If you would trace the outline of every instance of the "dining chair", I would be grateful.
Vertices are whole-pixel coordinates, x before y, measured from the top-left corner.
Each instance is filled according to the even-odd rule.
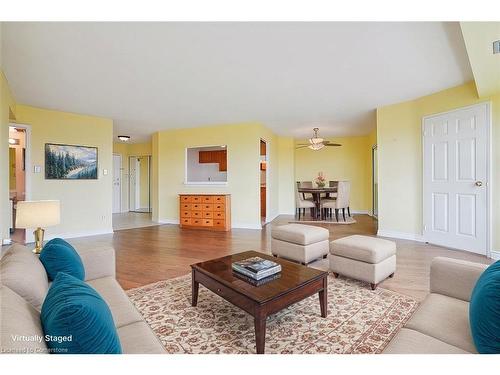
[[[299,181],[298,183],[297,181],[298,187],[303,188],[308,188],[310,189],[314,187],[312,181]],[[303,199],[308,200],[314,201],[314,198],[312,194],[306,193],[302,193],[302,195]]]
[[[321,200],[324,201],[331,201],[336,199],[337,193],[335,192],[330,192],[321,195]],[[336,188],[338,183],[338,181],[329,181],[328,183],[328,187],[332,188]]]
[[[332,214],[332,208],[335,212],[335,217],[338,222],[338,210],[342,209],[343,218],[346,222],[345,211],[346,207],[347,209],[349,218],[350,216],[350,181],[338,181],[337,190],[337,195],[334,200],[322,200],[321,205],[322,212],[323,212],[325,217],[329,215],[331,218]]]
[[[312,201],[308,199],[304,199],[301,193],[299,193],[299,188],[301,187],[300,182],[296,183],[295,191],[296,209],[296,214],[298,211],[298,217],[300,220],[301,214],[301,209],[303,212],[304,217],[306,208],[312,209],[311,210],[312,216],[316,218],[316,204]]]

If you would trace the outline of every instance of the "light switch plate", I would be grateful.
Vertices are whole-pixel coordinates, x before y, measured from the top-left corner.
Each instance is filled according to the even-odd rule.
[[[498,41],[493,42],[493,54],[497,54],[500,53],[500,40],[496,40]]]
[[[103,169],[103,175],[107,175],[108,174],[108,170],[107,169]]]
[[[41,166],[39,165],[34,165],[34,173],[41,173]]]

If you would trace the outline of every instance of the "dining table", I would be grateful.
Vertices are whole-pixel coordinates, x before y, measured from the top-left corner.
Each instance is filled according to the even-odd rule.
[[[324,194],[326,195],[326,198],[329,198],[330,194],[337,193],[337,186],[327,186],[323,187],[298,187],[298,192],[304,195],[307,194],[312,194],[314,202],[316,206],[316,218],[323,219],[321,212],[321,195]]]

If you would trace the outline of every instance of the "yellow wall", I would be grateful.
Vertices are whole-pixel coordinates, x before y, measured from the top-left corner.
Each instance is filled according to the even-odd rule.
[[[500,93],[500,59],[498,55],[492,53],[492,42],[500,38],[500,22],[460,22],[461,29],[474,78],[477,90],[480,97],[495,95]]]
[[[10,237],[9,231],[11,214],[9,200],[9,149],[8,145],[9,129],[9,122],[14,119],[16,109],[16,105],[5,77],[3,71],[0,71],[0,157],[0,245],[2,240]]]
[[[491,142],[493,150],[492,163],[493,177],[492,186],[494,190],[492,196],[493,228],[500,228],[500,94],[488,97],[478,98],[474,82],[469,83],[410,101],[379,108],[377,112],[377,130],[379,181],[379,230],[387,232],[397,232],[417,237],[422,234],[422,138],[421,131],[422,117],[463,107],[486,101],[491,102],[492,116],[492,135]],[[493,249],[500,250],[500,232],[494,230]]]
[[[317,176],[319,172],[323,172],[327,180],[349,180],[351,184],[350,209],[354,211],[371,212],[371,153],[374,137],[373,136],[328,138],[328,140],[334,143],[340,143],[342,147],[326,147],[318,151],[312,151],[308,147],[295,150],[295,177],[296,181],[313,181]],[[307,143],[307,140],[299,140],[295,143]]]
[[[113,146],[113,154],[117,154],[121,155],[122,159],[121,183],[121,211],[125,212],[129,211],[129,156],[152,156],[152,143],[150,142],[131,144],[114,142]],[[147,189],[144,189],[141,185],[141,192],[147,192]],[[143,176],[141,173],[141,177]]]
[[[165,222],[178,222],[179,216],[178,193],[230,193],[232,203],[232,223],[234,227],[260,228],[260,184],[259,180],[260,138],[269,138],[271,150],[270,163],[278,159],[277,154],[278,147],[274,135],[260,125],[252,123],[212,126],[193,129],[180,129],[157,132],[153,137],[153,219]],[[184,185],[185,169],[185,148],[190,147],[199,147],[208,145],[227,145],[228,159],[227,185],[203,186]],[[272,200],[278,201],[273,186],[277,182],[271,182],[270,193]],[[271,181],[278,181],[271,165]],[[271,203],[272,207],[271,212],[276,212],[275,203]]]
[[[31,164],[43,167],[41,173],[34,173],[31,169],[31,200],[53,199],[61,200],[61,224],[47,229],[46,237],[58,236],[67,237],[103,233],[108,233],[112,231],[112,142],[113,122],[109,119],[43,109],[17,104],[17,122],[31,126]],[[46,180],[44,176],[44,151],[45,143],[55,143],[94,146],[98,148],[98,180]],[[107,175],[103,175],[103,170],[107,170]]]

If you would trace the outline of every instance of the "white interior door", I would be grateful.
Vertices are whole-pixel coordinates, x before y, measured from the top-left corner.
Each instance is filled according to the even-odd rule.
[[[427,242],[486,255],[488,244],[488,179],[489,157],[489,104],[481,104],[426,118],[423,123],[424,165],[424,238]]]
[[[113,209],[112,213],[121,213],[121,155],[113,155]]]

